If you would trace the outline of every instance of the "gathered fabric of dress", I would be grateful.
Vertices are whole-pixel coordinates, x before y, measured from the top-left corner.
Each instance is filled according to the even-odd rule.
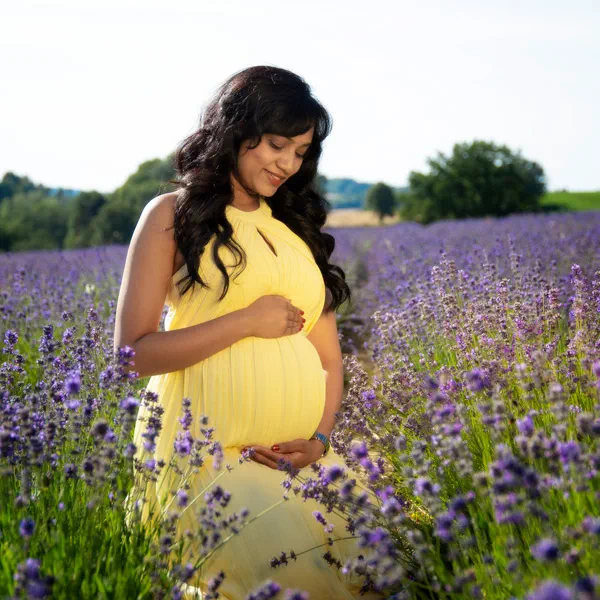
[[[200,259],[199,274],[212,288],[202,288],[197,284],[181,297],[175,284],[183,276],[186,264],[173,276],[166,300],[169,308],[164,324],[167,331],[196,325],[246,307],[265,294],[283,295],[304,312],[305,324],[301,332],[272,339],[249,336],[183,370],[152,376],[146,388],[156,394],[163,409],[162,428],[151,457],[170,462],[177,433],[181,430],[182,398],[189,398],[194,419],[191,429],[194,439],[203,439],[199,423],[200,415],[208,416],[208,426],[215,429],[211,439],[221,442],[224,455],[220,470],[215,470],[209,455],[190,481],[189,500],[197,497],[220,474],[217,484],[232,495],[228,505],[222,511],[222,518],[245,507],[250,511],[249,519],[283,499],[286,473],[253,461],[238,463],[242,448],[254,445],[267,446],[300,438],[309,439],[319,425],[325,408],[326,375],[315,346],[306,338],[323,312],[326,284],[307,244],[273,215],[264,197],[260,197],[260,208],[247,212],[228,204],[225,214],[234,231],[234,237],[246,252],[247,264],[239,276],[232,277],[235,256],[224,245],[218,250],[230,276],[230,287],[223,301],[217,300],[222,290],[222,276],[212,257],[213,235]],[[312,600],[377,599],[384,597],[374,592],[358,595],[365,578],[355,573],[344,574],[341,568],[328,564],[322,555],[327,551],[342,563],[363,553],[355,537],[326,544],[328,538],[350,538],[345,519],[310,497],[306,500],[289,489],[288,499],[247,525],[209,556],[185,588],[185,598],[203,598],[210,580],[222,570],[226,575],[218,590],[223,600],[242,600],[268,578],[285,588],[307,590]],[[347,468],[342,458],[332,449],[317,462],[325,466],[340,465],[357,483],[358,492],[366,489],[358,475]],[[146,485],[145,499],[151,502],[161,496],[167,502],[174,494],[159,480]],[[141,459],[147,408],[140,406],[133,436]],[[190,508],[180,516],[179,531],[197,531],[196,512]],[[315,548],[274,569],[270,560],[292,550],[297,554]],[[317,509],[334,528],[329,534],[312,513]],[[300,470],[300,477],[316,477],[309,465]],[[193,546],[186,559],[194,563]],[[374,494],[369,491],[370,502],[378,503]]]

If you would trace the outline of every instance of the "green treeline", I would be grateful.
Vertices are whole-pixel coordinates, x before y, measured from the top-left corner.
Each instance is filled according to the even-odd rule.
[[[155,196],[175,190],[177,186],[168,182],[176,177],[171,155],[164,159],[157,158],[144,162],[120,187],[110,194],[105,194],[95,191],[83,191],[73,195],[64,190],[52,190],[42,185],[36,185],[27,177],[20,177],[10,172],[5,174],[0,185],[0,252],[42,249],[71,249],[112,244],[128,244],[144,207]],[[317,185],[321,191],[325,190],[327,183],[326,177],[318,174]]]
[[[409,187],[395,188],[381,182],[375,184],[361,183],[351,179],[328,179],[319,173],[316,184],[330,202],[332,208],[363,208],[376,212],[382,220],[385,215],[398,215],[403,219],[425,224],[441,219],[457,219],[469,217],[502,216],[515,213],[557,210],[600,210],[600,192],[574,193],[564,191],[548,193],[543,167],[504,146],[477,140],[471,143],[456,144],[450,156],[439,155],[428,159],[430,173],[409,172]],[[142,163],[123,185],[110,194],[88,191],[70,194],[65,190],[53,190],[11,173],[6,173],[0,183],[0,251],[18,251],[38,249],[68,249],[111,244],[128,244],[143,207],[155,196],[176,189],[168,180],[176,178],[170,155],[165,159],[156,158]]]
[[[84,191],[71,198],[60,189],[53,194],[49,188],[34,184],[26,177],[19,177],[11,173],[5,174],[0,185],[0,251],[19,251],[37,249],[68,249],[113,244],[128,244],[143,207],[155,196],[176,189],[167,181],[175,177],[170,158],[149,160],[141,164],[135,173],[130,176],[123,185],[110,194],[103,194],[96,191]]]

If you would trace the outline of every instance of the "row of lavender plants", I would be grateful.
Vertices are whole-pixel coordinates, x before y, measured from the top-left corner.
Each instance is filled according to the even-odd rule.
[[[600,213],[439,223],[426,227],[408,223],[386,228],[335,230],[337,244],[333,260],[346,268],[355,300],[339,312],[339,325],[346,355],[347,393],[331,443],[347,465],[364,475],[361,483],[349,480],[343,468],[324,469],[315,463],[313,478],[305,479],[282,463],[283,493],[318,499],[324,509],[314,514],[328,532],[327,514],[334,510],[347,518],[347,534],[356,536],[365,552],[351,564],[339,565],[326,548],[320,550],[331,567],[362,574],[366,586],[389,598],[597,598],[600,518],[598,487],[599,452],[600,306]],[[220,448],[205,416],[190,415],[182,398],[181,432],[176,443],[181,462],[165,465],[150,458],[132,467],[131,432],[139,404],[150,407],[145,447],[150,457],[161,426],[159,404],[122,367],[134,357],[127,349],[112,357],[113,315],[126,248],[111,247],[74,252],[6,255],[0,260],[2,357],[0,377],[0,590],[15,597],[182,597],[185,583],[201,571],[203,560],[259,515],[240,514],[218,519],[230,496],[217,483],[201,498],[187,498],[186,480],[205,459],[220,467]],[[145,528],[124,509],[133,478],[156,478],[161,469],[171,469],[180,488],[166,507],[149,507],[158,517],[155,527]],[[272,559],[273,578],[247,598],[307,598],[301,590],[280,590],[276,572],[311,549],[283,551]],[[189,541],[196,541],[196,561],[182,561],[186,549],[176,538],[178,514],[195,509],[200,526]],[[224,573],[212,581],[204,597],[216,598]],[[372,504],[363,486],[374,491],[379,502]],[[221,468],[243,468],[245,458]]]
[[[355,312],[346,315],[348,344],[354,341],[353,328],[370,334],[362,346],[370,360],[366,367],[350,355],[346,360],[350,383],[333,444],[355,469],[362,465],[385,499],[375,518],[382,539],[371,565],[387,563],[384,546],[393,557],[399,593],[403,588],[407,597],[447,597],[559,599],[600,597],[600,488],[598,483],[600,418],[600,213],[437,223],[427,228],[409,224],[386,232],[366,231],[360,240],[347,231],[338,233],[339,247],[351,261],[353,278],[361,281]],[[412,560],[404,564],[393,551],[406,551]],[[363,443],[353,446],[357,433]]]

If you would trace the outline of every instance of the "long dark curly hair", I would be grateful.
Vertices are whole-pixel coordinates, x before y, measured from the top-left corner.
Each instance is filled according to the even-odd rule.
[[[291,137],[301,135],[314,126],[313,138],[298,172],[283,183],[271,197],[265,199],[274,217],[282,222],[308,245],[323,276],[325,284],[331,295],[329,309],[334,310],[352,295],[341,267],[328,263],[335,246],[335,237],[322,231],[330,204],[319,191],[316,181],[318,163],[322,150],[322,142],[331,132],[331,119],[325,108],[312,96],[310,87],[301,77],[287,70],[270,66],[255,66],[238,72],[221,85],[202,113],[199,128],[180,143],[173,155],[176,179],[170,181],[180,187],[175,205],[174,224],[174,238],[188,268],[188,274],[176,283],[184,295],[196,282],[209,288],[208,282],[203,282],[198,273],[200,258],[207,243],[216,234],[212,257],[224,280],[220,301],[224,298],[229,287],[229,275],[217,251],[223,244],[239,259],[234,266],[246,267],[246,256],[243,249],[232,237],[233,230],[225,215],[225,209],[234,197],[230,173],[241,183],[237,159],[242,142],[250,139],[251,148],[258,146],[264,133]],[[258,198],[259,193],[244,186],[249,195]]]

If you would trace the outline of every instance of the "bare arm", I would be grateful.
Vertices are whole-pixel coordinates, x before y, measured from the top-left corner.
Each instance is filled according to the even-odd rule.
[[[135,370],[143,377],[180,370],[197,363],[226,348],[249,335],[249,322],[243,309],[234,311],[222,316],[200,324],[175,330],[162,332],[152,332],[143,336],[132,345],[136,353],[134,358],[135,364],[130,370]]]
[[[135,370],[143,377],[180,370],[199,362],[252,334],[250,316],[244,308],[201,324],[165,332],[157,331],[164,306],[167,292],[172,276],[176,246],[172,229],[166,230],[173,224],[174,194],[165,194],[152,199],[143,210],[130,242],[117,304],[114,340],[114,352],[127,344],[135,350],[134,365],[127,370]]]
[[[316,431],[330,436],[336,422],[335,413],[341,409],[344,386],[344,378],[343,359],[340,345],[336,319],[336,312],[329,308],[331,301],[331,293],[326,289],[327,295],[323,312],[307,337],[315,346],[320,357],[323,368],[327,373],[326,378],[326,401],[323,415]]]

